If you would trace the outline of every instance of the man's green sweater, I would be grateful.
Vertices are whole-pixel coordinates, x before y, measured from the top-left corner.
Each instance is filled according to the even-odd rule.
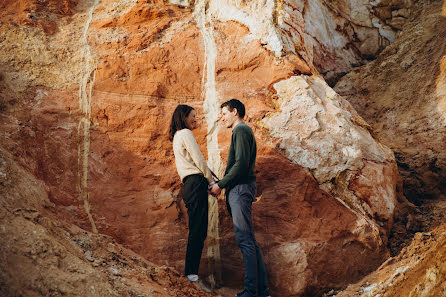
[[[225,188],[228,190],[239,184],[244,184],[253,182],[256,178],[254,171],[256,156],[256,141],[252,129],[242,121],[233,128],[231,142],[229,150],[228,159],[224,178],[217,183],[220,188]]]

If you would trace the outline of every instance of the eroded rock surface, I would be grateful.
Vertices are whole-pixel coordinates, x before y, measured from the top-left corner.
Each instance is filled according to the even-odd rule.
[[[0,296],[7,296],[152,296],[210,296],[190,283],[176,271],[167,267],[159,267],[120,245],[111,237],[103,235],[93,234],[68,223],[57,220],[54,213],[53,204],[48,198],[47,188],[43,182],[37,179],[14,162],[10,154],[0,149],[0,193],[2,198],[0,208],[0,234],[2,241],[0,248]]]
[[[445,278],[446,268],[445,259],[446,261],[446,226],[443,224],[429,232],[416,234],[410,246],[406,247],[397,257],[391,258],[384,263],[377,271],[368,276],[360,282],[350,286],[342,292],[331,296],[342,297],[362,297],[381,296],[385,297],[398,296],[444,296],[446,292]]]
[[[366,60],[374,57],[389,44],[395,40],[397,34],[411,14],[412,1],[367,1],[283,1],[277,10],[277,21],[281,30],[285,33],[289,42],[294,45],[293,49],[321,72],[330,83],[336,81],[339,76],[350,71],[352,65],[364,64]]]
[[[388,256],[386,244],[394,213],[404,198],[399,191],[396,165],[391,151],[373,139],[368,126],[347,101],[341,98],[327,85],[318,72],[343,72],[363,56],[383,48],[369,49],[365,43],[369,37],[354,42],[365,51],[341,62],[342,66],[328,64],[326,71],[315,61],[326,55],[337,61],[339,56],[349,56],[344,49],[353,34],[340,33],[345,42],[332,47],[328,40],[337,39],[338,33],[321,33],[320,38],[327,42],[312,54],[308,47],[317,48],[305,34],[299,39],[284,29],[284,19],[293,17],[293,24],[309,32],[318,28],[308,23],[317,9],[325,9],[329,21],[333,16],[333,6],[328,14],[326,4],[313,1],[305,17],[289,7],[305,8],[301,4],[288,2],[279,7],[269,0],[261,3],[232,1],[120,1],[104,0],[100,1],[79,1],[70,7],[70,13],[50,14],[57,29],[48,33],[37,24],[14,23],[14,6],[7,1],[0,27],[1,144],[30,175],[40,180],[48,196],[47,211],[52,219],[90,231],[89,236],[114,240],[156,265],[168,265],[179,271],[183,269],[187,230],[185,207],[178,195],[180,184],[174,166],[171,145],[166,136],[171,114],[177,104],[184,103],[196,108],[203,126],[194,133],[214,172],[222,175],[231,131],[219,129],[217,124],[219,103],[235,96],[247,105],[247,122],[254,128],[259,148],[256,172],[261,200],[254,204],[254,220],[257,238],[264,253],[273,296],[317,295],[331,288],[344,286],[379,266]],[[210,272],[206,261],[221,261],[224,286],[240,287],[243,277],[242,262],[224,204],[213,204],[213,229],[207,246],[212,252],[203,261],[200,273],[205,278]],[[357,12],[371,13],[368,5],[349,9],[336,23],[352,18],[372,19]],[[42,16],[53,7],[38,3]],[[357,30],[379,31],[374,24]],[[16,217],[5,215],[3,221],[22,220]],[[84,231],[79,230],[63,238],[75,237]],[[115,290],[113,285],[104,284],[103,290]],[[93,249],[88,257],[95,257]]]
[[[446,86],[445,82],[446,18],[442,13],[443,1],[433,1],[432,4],[419,5],[417,12],[418,18],[407,24],[400,38],[382,52],[375,61],[348,74],[337,84],[335,90],[349,100],[361,116],[371,125],[373,132],[381,142],[389,146],[395,153],[399,169],[404,181],[404,194],[410,200],[418,203],[425,198],[441,198],[445,192],[446,161],[445,148],[446,123],[445,118]]]

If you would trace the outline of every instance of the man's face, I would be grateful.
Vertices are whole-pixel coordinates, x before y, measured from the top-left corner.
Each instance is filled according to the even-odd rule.
[[[228,128],[232,128],[234,124],[238,117],[237,109],[234,108],[231,112],[226,106],[222,108],[221,115],[221,120],[225,127]]]

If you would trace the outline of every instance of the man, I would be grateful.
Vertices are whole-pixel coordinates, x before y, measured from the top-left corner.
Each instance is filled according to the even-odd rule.
[[[229,213],[232,217],[236,240],[242,253],[245,269],[244,290],[236,295],[236,297],[260,297],[269,296],[269,290],[267,284],[266,272],[261,253],[255,238],[252,223],[252,203],[255,199],[256,191],[255,176],[254,171],[256,156],[256,142],[252,129],[244,123],[245,109],[243,103],[236,99],[231,99],[221,105],[222,113],[222,122],[228,128],[232,128],[232,135],[225,175],[219,182],[210,186],[209,191],[215,196],[220,195],[221,189],[226,188],[226,201]]]

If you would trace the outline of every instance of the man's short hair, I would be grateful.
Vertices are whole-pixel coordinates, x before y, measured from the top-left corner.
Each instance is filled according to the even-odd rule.
[[[225,107],[230,111],[232,112],[234,108],[237,109],[238,115],[241,119],[243,119],[245,115],[245,107],[243,103],[237,99],[231,99],[221,104],[221,108]]]

